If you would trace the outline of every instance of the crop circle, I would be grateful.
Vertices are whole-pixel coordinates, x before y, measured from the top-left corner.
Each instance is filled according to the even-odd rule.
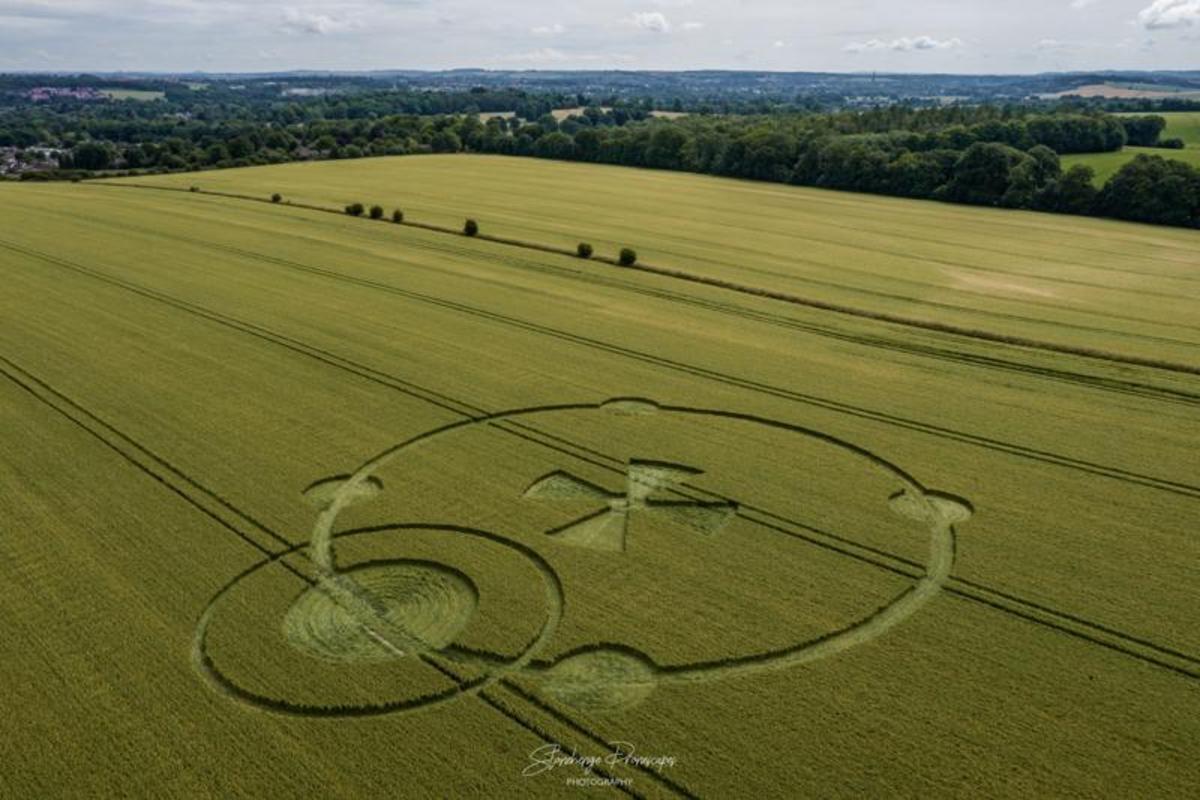
[[[297,705],[253,695],[226,678],[206,654],[205,640],[214,610],[230,587],[286,554],[274,557],[236,579],[215,598],[197,633],[197,663],[215,687],[251,704],[277,711],[330,715],[365,715],[425,708],[477,692],[506,676],[536,680],[542,693],[564,705],[587,711],[610,711],[641,703],[659,686],[705,682],[790,668],[834,655],[884,634],[922,608],[939,592],[953,569],[956,525],[973,513],[967,501],[925,488],[902,469],[861,447],[816,430],[759,416],[722,410],[662,405],[646,399],[622,398],[599,403],[557,405],[511,410],[455,422],[401,442],[360,465],[352,474],[316,483],[307,494],[319,509],[307,552],[321,579],[295,599],[283,622],[283,632],[293,648],[327,662],[362,663],[414,656],[477,673],[450,690],[418,699],[364,706],[325,708]],[[930,537],[923,576],[866,615],[838,629],[757,652],[659,667],[653,658],[624,643],[588,645],[553,660],[538,656],[553,636],[565,607],[563,583],[549,562],[529,546],[502,535],[454,525],[399,524],[369,529],[374,533],[434,530],[491,541],[518,553],[537,569],[545,586],[546,620],[538,633],[514,659],[454,647],[455,638],[473,614],[478,594],[468,576],[439,563],[407,561],[339,567],[334,547],[339,540],[362,532],[334,532],[343,510],[373,498],[384,489],[380,470],[409,452],[459,432],[504,424],[528,427],[537,417],[565,412],[647,417],[679,416],[709,424],[721,421],[743,422],[767,432],[774,442],[797,436],[836,451],[884,475],[899,490],[878,500],[895,515],[923,527]],[[561,535],[558,541],[617,555],[625,552],[623,521],[631,514],[666,513],[709,535],[738,510],[737,503],[653,500],[657,487],[701,471],[668,462],[630,461],[627,494],[622,496],[561,471],[545,476],[525,492],[534,499],[597,497],[608,505],[563,529],[545,532]]]

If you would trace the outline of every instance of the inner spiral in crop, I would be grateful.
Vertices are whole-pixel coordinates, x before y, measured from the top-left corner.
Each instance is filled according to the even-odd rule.
[[[338,587],[317,584],[304,591],[291,606],[284,618],[283,631],[286,641],[299,650],[319,659],[343,662],[381,661],[411,655],[415,649],[440,649],[450,644],[472,619],[478,604],[478,591],[467,577],[447,567],[420,562],[391,562],[346,570],[337,575]]]

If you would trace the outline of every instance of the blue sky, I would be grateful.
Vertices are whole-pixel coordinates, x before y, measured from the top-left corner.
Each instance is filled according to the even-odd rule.
[[[680,69],[713,68],[789,70],[951,72],[1029,72],[1105,68],[1200,69],[1200,0],[946,0],[799,2],[788,0],[580,0],[569,2],[470,0],[351,0],[344,2],[249,0],[0,0],[0,70],[155,70],[260,71],[297,68],[350,69],[483,67],[518,69]]]

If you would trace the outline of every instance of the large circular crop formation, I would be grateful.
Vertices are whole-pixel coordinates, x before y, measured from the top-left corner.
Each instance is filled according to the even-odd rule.
[[[662,686],[697,684],[792,668],[831,656],[883,635],[915,614],[939,593],[955,565],[955,526],[973,513],[968,501],[928,489],[896,465],[865,449],[820,431],[747,413],[618,399],[511,410],[455,422],[404,441],[365,462],[350,474],[318,482],[304,493],[317,512],[310,539],[251,566],[220,589],[199,619],[192,655],[208,685],[238,702],[277,713],[333,717],[410,712],[467,697],[505,679],[529,681],[545,699],[573,708],[602,712],[640,704]],[[900,577],[882,570],[879,590],[850,589],[843,573],[825,566],[830,542],[845,542],[852,552],[896,552],[895,561],[914,565]],[[859,571],[855,586],[872,586],[872,568],[847,559]],[[713,619],[722,602],[732,607],[732,620]]]

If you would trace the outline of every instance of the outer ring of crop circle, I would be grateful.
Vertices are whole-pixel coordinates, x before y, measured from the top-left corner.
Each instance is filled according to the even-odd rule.
[[[280,563],[283,558],[309,548],[309,543],[295,545],[253,565],[224,585],[210,601],[198,623],[193,642],[193,662],[204,678],[216,691],[244,704],[269,712],[295,716],[336,718],[341,717],[367,717],[427,709],[478,693],[511,672],[520,670],[553,636],[562,617],[564,599],[561,581],[548,562],[535,551],[520,543],[486,531],[453,525],[433,524],[397,524],[361,530],[346,531],[335,535],[335,539],[400,531],[426,531],[473,536],[494,542],[519,554],[531,562],[543,580],[549,607],[546,617],[539,631],[516,657],[500,664],[479,660],[485,671],[483,675],[441,692],[421,697],[371,705],[335,707],[294,703],[257,694],[242,687],[220,670],[206,651],[207,634],[221,600],[239,584],[265,568]]]

